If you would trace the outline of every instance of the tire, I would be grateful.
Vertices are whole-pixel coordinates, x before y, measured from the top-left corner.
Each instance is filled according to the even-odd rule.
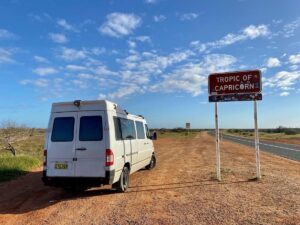
[[[151,158],[151,160],[149,164],[149,165],[146,166],[146,169],[150,170],[154,168],[155,168],[156,164],[156,158],[154,153]]]
[[[113,188],[114,188],[119,192],[126,192],[127,188],[128,190],[129,182],[129,171],[128,167],[124,167],[120,177],[119,181],[114,184],[113,183]]]

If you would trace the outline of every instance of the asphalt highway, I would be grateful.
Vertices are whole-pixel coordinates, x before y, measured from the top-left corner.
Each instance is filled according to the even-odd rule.
[[[275,142],[260,140],[260,142],[259,146],[261,151],[264,151],[280,156],[293,160],[298,161],[300,162],[300,145],[298,145],[288,144]],[[254,148],[255,144],[254,143],[254,139],[252,139],[240,137],[224,134],[220,134],[220,139],[232,141],[241,144],[249,146]],[[208,132],[212,135],[214,135],[214,132]]]

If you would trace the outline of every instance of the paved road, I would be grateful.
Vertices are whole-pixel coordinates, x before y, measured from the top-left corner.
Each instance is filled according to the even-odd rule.
[[[268,141],[264,141],[260,140],[260,150],[272,153],[286,158],[298,161],[300,161],[300,145],[285,144],[281,143],[274,142]],[[254,140],[252,139],[234,136],[225,134],[221,134],[221,138],[225,139],[223,140],[228,140],[241,144],[253,147],[254,149]],[[210,132],[211,135],[214,135],[214,132]]]

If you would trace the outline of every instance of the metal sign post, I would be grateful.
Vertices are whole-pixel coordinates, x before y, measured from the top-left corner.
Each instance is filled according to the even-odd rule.
[[[187,121],[186,126],[187,135],[189,135],[190,127],[190,122],[188,122]]]
[[[256,158],[256,169],[257,179],[261,179],[260,161],[260,157],[259,142],[258,128],[257,109],[257,101],[254,101],[254,119],[255,135],[255,142]]]
[[[219,133],[218,116],[218,104],[219,103],[215,102],[215,126],[216,132],[215,130],[216,146],[216,158],[217,180],[220,181],[221,181],[221,177],[220,160],[220,154],[219,137]]]

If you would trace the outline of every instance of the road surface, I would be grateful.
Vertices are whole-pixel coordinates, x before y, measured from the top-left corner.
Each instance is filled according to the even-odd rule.
[[[286,158],[298,161],[300,161],[300,145],[296,145],[281,143],[269,141],[260,140],[260,150],[272,153]],[[226,134],[221,134],[221,138],[225,140],[228,140],[233,141],[237,143],[249,146],[254,148],[254,140],[252,139],[234,136]]]

